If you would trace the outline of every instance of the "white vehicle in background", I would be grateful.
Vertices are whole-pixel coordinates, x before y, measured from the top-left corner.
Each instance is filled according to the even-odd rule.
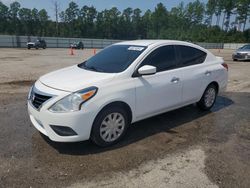
[[[43,134],[48,136],[51,140],[59,142],[73,142],[86,140],[90,139],[100,146],[108,146],[117,142],[123,137],[129,125],[140,120],[147,118],[194,103],[203,110],[208,110],[213,107],[219,92],[224,91],[227,85],[228,75],[228,68],[222,58],[216,57],[208,51],[199,46],[187,42],[164,40],[139,40],[119,43],[109,46],[83,63],[53,72],[41,77],[34,85],[31,89],[28,98],[28,109],[31,121],[36,128]]]
[[[233,62],[234,61],[239,61],[237,60],[242,61],[249,61],[250,59],[250,45],[248,44],[249,45],[245,45],[236,50],[232,55]]]

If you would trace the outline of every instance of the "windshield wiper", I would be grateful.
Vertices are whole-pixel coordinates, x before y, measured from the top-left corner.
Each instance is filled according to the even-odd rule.
[[[89,70],[97,71],[98,73],[98,69],[97,68],[92,66],[88,66],[88,68],[85,64],[85,67]]]
[[[104,72],[104,71],[100,69],[93,66],[86,66],[84,63],[84,67],[88,70],[90,70],[98,72]]]
[[[89,70],[97,72],[105,72],[105,71],[99,68],[97,68],[93,66],[88,66],[87,67],[86,62],[84,62],[80,64],[79,63],[78,67],[83,68],[87,70]]]

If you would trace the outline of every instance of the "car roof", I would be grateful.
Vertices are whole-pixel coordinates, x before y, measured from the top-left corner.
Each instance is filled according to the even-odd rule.
[[[139,46],[152,47],[154,47],[164,45],[182,45],[192,47],[203,51],[208,54],[210,52],[204,48],[203,48],[200,46],[189,42],[174,40],[135,40],[133,41],[126,41],[114,44],[115,45],[124,45]]]
[[[246,44],[242,46],[239,48],[235,50],[237,51],[249,51],[250,50],[249,45],[250,47],[250,44]]]
[[[187,45],[191,46],[189,45],[194,45],[194,44],[187,42],[175,40],[135,40],[131,41],[126,41],[118,43],[115,44],[118,45],[128,45],[145,46],[155,45],[168,44]]]
[[[241,47],[246,47],[250,46],[250,44],[246,44]]]

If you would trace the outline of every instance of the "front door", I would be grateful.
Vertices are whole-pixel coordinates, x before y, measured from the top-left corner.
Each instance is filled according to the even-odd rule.
[[[178,69],[176,69],[176,55],[174,46],[170,45],[166,46],[163,46],[156,49],[152,52],[146,58],[139,67],[141,67],[144,65],[151,65],[157,67],[157,73],[153,75],[147,75],[135,78],[136,92],[136,113],[137,119],[141,119],[148,116],[154,115],[161,112],[166,111],[175,107],[181,104],[182,94],[182,80],[180,80],[180,74]]]

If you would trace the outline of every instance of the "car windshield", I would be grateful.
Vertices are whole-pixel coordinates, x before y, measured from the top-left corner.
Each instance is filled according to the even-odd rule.
[[[108,47],[101,51],[96,55],[87,60],[87,61],[80,64],[78,66],[85,69],[99,72],[112,73],[118,73],[123,71],[128,68],[131,64],[146,48],[145,46],[141,46],[121,45],[114,45],[109,47]]]
[[[250,50],[250,45],[246,45],[241,48],[241,49],[246,50]]]

